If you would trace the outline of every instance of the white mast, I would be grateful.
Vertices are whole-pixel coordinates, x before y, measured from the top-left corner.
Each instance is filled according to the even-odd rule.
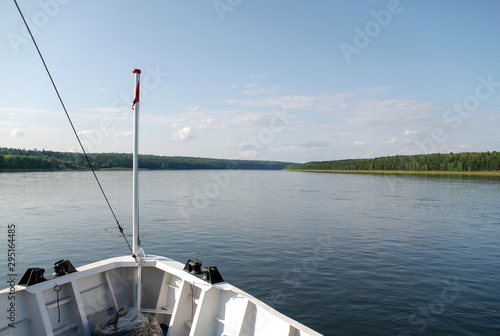
[[[141,257],[137,254],[143,254],[143,252],[139,250],[140,241],[139,234],[139,199],[138,176],[138,147],[139,125],[139,112],[140,104],[139,100],[140,86],[140,78],[141,70],[134,68],[133,73],[135,74],[134,99],[132,107],[134,110],[134,124],[133,159],[133,241],[132,246],[133,254],[137,256],[136,259],[138,266],[135,290],[134,292],[136,309],[140,311],[141,307],[141,292],[142,276]]]
[[[141,70],[137,69],[134,69],[133,72],[135,75],[135,84],[134,88],[135,96],[133,103],[132,109],[134,109],[134,129],[133,134],[134,138],[133,145],[133,233],[133,240],[132,245],[133,253],[137,255],[139,248],[140,243],[139,232],[139,199],[138,176],[138,147],[139,125],[139,113],[140,105],[139,98],[140,78]]]

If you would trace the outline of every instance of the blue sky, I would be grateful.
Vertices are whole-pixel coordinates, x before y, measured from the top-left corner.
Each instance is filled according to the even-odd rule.
[[[191,1],[133,1],[19,0],[80,136],[89,152],[131,152],[133,68],[142,69],[140,152],[146,154],[290,161],[297,162],[440,152],[491,151],[500,149],[500,44],[499,1],[429,0],[315,1],[223,0]],[[27,39],[13,1],[0,2],[0,59],[3,66],[0,84],[0,146],[77,152],[78,146],[32,43]]]

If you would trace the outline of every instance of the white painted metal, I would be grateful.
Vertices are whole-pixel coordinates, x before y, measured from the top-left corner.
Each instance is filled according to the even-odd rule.
[[[132,248],[134,255],[137,255],[139,251],[140,240],[139,231],[139,190],[138,161],[139,130],[140,94],[140,78],[141,70],[134,68],[133,72],[135,75],[134,96],[134,110],[133,153],[133,243]],[[141,286],[142,268],[141,263],[138,259],[137,268],[137,272],[135,290],[135,306],[138,310],[141,305]]]
[[[139,69],[134,69],[133,72],[135,74],[135,78],[134,93],[135,97],[134,102],[134,115],[133,146],[133,233],[133,241],[132,245],[133,253],[137,255],[139,248],[140,243],[139,239],[139,198],[138,165],[139,121],[140,104],[139,95],[140,76],[141,72]]]
[[[225,282],[212,285],[184,271],[181,263],[164,257],[148,256],[143,261],[141,286],[142,294],[141,312],[154,314],[158,321],[169,326],[169,335],[200,336],[216,335],[223,336],[264,335],[283,336],[321,336],[318,333],[278,312],[250,295]],[[134,306],[133,290],[137,265],[131,256],[108,259],[77,268],[77,272],[27,287],[16,285],[16,329],[9,328],[7,319],[0,320],[0,335],[83,335],[90,336],[99,320],[114,313],[121,308],[128,308]],[[5,312],[12,301],[8,299],[9,289],[0,291],[0,309]],[[62,287],[58,304],[54,288],[56,284]],[[58,323],[57,308],[59,304],[61,312],[61,321]]]

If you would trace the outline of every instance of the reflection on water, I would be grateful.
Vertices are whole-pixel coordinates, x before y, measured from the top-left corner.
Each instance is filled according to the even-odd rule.
[[[284,313],[327,335],[361,334],[380,335],[499,334],[500,294],[496,287],[500,281],[500,212],[497,202],[500,197],[500,180],[490,178],[390,175],[321,174],[277,171],[141,171],[141,236],[146,253],[164,255],[183,262],[189,258],[198,258],[206,264],[216,264],[226,280],[265,301]],[[14,223],[17,227],[19,274],[27,267],[39,266],[48,269],[54,261],[65,258],[77,265],[129,253],[89,172],[44,172],[40,173],[0,173],[0,207],[5,223]],[[131,234],[131,172],[97,172],[122,225]]]

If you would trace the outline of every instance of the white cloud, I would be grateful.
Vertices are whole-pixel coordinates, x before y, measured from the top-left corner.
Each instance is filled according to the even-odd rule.
[[[283,106],[292,109],[321,110],[319,111],[332,110],[332,106],[335,106],[354,96],[352,93],[337,93],[339,94],[316,96],[294,95],[271,97],[264,97],[253,99],[240,100],[236,99],[229,100],[225,100],[226,103],[234,103],[243,106],[271,106],[269,107]]]
[[[419,131],[412,131],[408,129],[402,134],[406,136],[415,135],[417,135],[421,132]]]
[[[28,113],[32,113],[40,115],[41,114],[56,115],[60,115],[61,111],[46,110],[38,109],[18,108],[5,108],[2,110],[7,111],[12,111],[9,113],[15,112],[15,115],[23,115]]]
[[[266,74],[258,73],[253,73],[243,79],[245,80],[255,80],[267,78],[269,76]]]
[[[115,131],[113,135],[113,138],[123,138],[130,137],[134,134],[133,133],[132,131]]]
[[[195,112],[195,111],[199,110],[200,106],[199,106],[195,105],[197,106],[192,106],[187,108],[187,111],[191,112]]]
[[[369,152],[363,155],[362,154],[362,158],[373,158],[375,154],[375,152],[373,151],[369,151]]]
[[[253,82],[251,83],[245,84],[246,87],[250,88],[255,87],[259,85],[259,82]]]
[[[106,114],[114,113],[118,113],[132,115],[131,110],[131,109],[124,105],[119,105],[121,106],[111,107],[105,107],[85,108],[81,109],[82,111],[91,112],[95,112],[99,113],[98,117],[102,118],[104,113],[105,114],[108,119],[109,117],[110,116]]]
[[[288,145],[290,146],[276,147],[272,147],[269,149],[271,153],[286,152],[300,152],[311,151],[316,150],[316,148],[308,146],[300,145],[294,146],[296,145]]]
[[[223,125],[219,125],[216,123],[216,119],[209,117],[207,118],[203,118],[199,120],[199,123],[196,128],[199,129],[215,128],[219,128],[223,127]]]
[[[413,142],[411,141],[413,140],[408,139],[404,139],[402,142],[402,144],[407,145]]]
[[[0,125],[9,126],[18,126],[22,124],[19,122],[4,121],[0,120]]]
[[[438,108],[436,104],[418,102],[411,100],[400,100],[396,99],[384,100],[360,100],[353,103],[339,111],[345,117],[345,121],[358,129],[362,127],[367,127],[367,129],[377,129],[378,133],[404,125],[418,125],[427,124],[431,121],[436,121],[435,117],[433,112]]]
[[[245,151],[247,152],[242,152],[235,158],[238,159],[243,159],[247,160],[254,159],[256,155],[257,152],[255,151]]]
[[[94,132],[91,130],[83,130],[78,132],[77,131],[78,136],[89,136],[93,134]]]
[[[244,94],[253,95],[268,95],[272,94],[276,92],[276,89],[272,87],[265,87],[261,88],[251,89],[243,91]]]
[[[172,129],[181,129],[186,125],[190,125],[191,129],[202,130],[226,130],[231,133],[244,132],[249,132],[254,127],[269,127],[271,119],[274,118],[275,114],[266,112],[259,112],[244,110],[204,110],[190,113],[182,113],[182,118],[180,118],[171,124]]]
[[[386,145],[393,144],[397,142],[398,138],[393,138],[389,140],[384,143]]]
[[[365,145],[366,143],[367,142],[363,142],[361,141],[357,140],[352,144],[356,147],[360,147]]]
[[[11,136],[16,137],[22,137],[24,136],[24,132],[22,130],[18,129],[14,129],[11,133]]]
[[[192,129],[188,126],[184,126],[177,131],[173,133],[173,139],[176,140],[181,141],[185,141],[190,140],[196,138],[196,135],[194,134]]]
[[[255,148],[255,145],[250,143],[238,147],[239,153],[234,159],[254,159],[258,156],[260,157],[268,155],[271,157],[275,154],[289,154],[293,156],[298,153],[300,154],[307,153],[313,153],[319,149],[322,150],[330,145],[327,143],[323,143],[320,142],[316,143],[309,143],[293,145],[294,144],[289,144],[281,146],[274,146],[262,145],[258,148]]]
[[[445,144],[436,148],[436,152],[445,153],[453,152],[457,152],[470,151],[470,152],[477,151],[477,149],[469,143],[465,144],[447,145]]]

